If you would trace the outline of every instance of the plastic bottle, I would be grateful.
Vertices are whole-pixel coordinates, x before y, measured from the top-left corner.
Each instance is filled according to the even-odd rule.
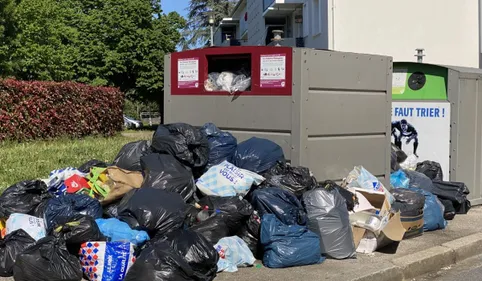
[[[210,216],[209,207],[207,206],[205,206],[202,211],[199,212],[196,216],[197,221],[200,222],[207,220]]]

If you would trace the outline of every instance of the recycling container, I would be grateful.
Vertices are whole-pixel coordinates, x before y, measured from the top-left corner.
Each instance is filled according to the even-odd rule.
[[[185,122],[199,127],[208,122],[213,122],[220,128],[234,134],[240,142],[254,136],[272,140],[282,147],[286,158],[294,165],[310,167],[318,180],[341,180],[357,165],[362,165],[387,185],[390,173],[390,140],[392,65],[392,58],[385,56],[336,52],[303,48],[257,46],[239,46],[235,47],[214,47],[173,53],[165,56],[164,123]],[[207,89],[205,84],[212,78],[211,74],[223,72],[245,73],[251,77],[251,87],[243,91],[231,93],[226,91]]]
[[[397,142],[407,154],[416,154],[419,162],[426,160],[440,162],[445,180],[464,182],[471,192],[469,198],[474,206],[481,203],[482,145],[482,100],[480,94],[482,90],[482,70],[470,68],[409,62],[395,62],[393,71],[392,92],[393,103],[392,108],[392,141]],[[405,132],[400,133],[401,123],[405,124]]]

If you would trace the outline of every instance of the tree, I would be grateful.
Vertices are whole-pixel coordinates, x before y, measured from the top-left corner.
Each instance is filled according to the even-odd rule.
[[[8,60],[16,77],[26,80],[53,80],[57,81],[72,80],[97,85],[116,86],[129,93],[132,99],[155,100],[163,86],[163,65],[164,55],[174,51],[181,37],[180,31],[185,27],[186,21],[176,13],[164,14],[161,9],[160,2],[155,0],[19,0],[19,5],[15,7],[15,25],[19,27],[17,34],[7,48],[12,52]]]
[[[218,26],[223,18],[230,16],[234,7],[237,2],[236,0],[190,0],[188,11],[188,16],[187,27],[183,32],[184,38],[181,43],[182,49],[188,49],[192,47],[203,46],[209,45],[210,30],[208,12],[213,12],[214,26]]]
[[[12,41],[16,35],[16,29],[14,17],[17,3],[13,0],[0,0],[0,75],[5,76],[10,75],[12,72],[10,61],[10,46]]]

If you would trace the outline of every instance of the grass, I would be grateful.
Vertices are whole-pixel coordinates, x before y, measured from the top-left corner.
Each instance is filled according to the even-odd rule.
[[[110,163],[125,144],[134,141],[144,139],[151,139],[152,135],[152,131],[126,131],[114,137],[89,137],[81,139],[60,139],[44,141],[37,141],[22,143],[0,143],[0,191],[11,185],[23,180],[48,178],[50,171],[61,168],[70,167],[77,167],[89,160],[96,159]]]

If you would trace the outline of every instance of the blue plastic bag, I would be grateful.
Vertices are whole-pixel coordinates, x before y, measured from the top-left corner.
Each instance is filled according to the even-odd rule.
[[[307,216],[301,203],[293,193],[276,187],[271,187],[255,190],[252,194],[251,199],[251,203],[254,209],[258,211],[259,215],[262,217],[267,214],[273,214],[283,223],[289,225],[295,225],[293,224],[304,225],[307,223]]]
[[[229,272],[236,272],[238,269],[238,267],[243,267],[253,265],[256,260],[253,255],[246,243],[242,239],[237,236],[233,236],[231,237],[225,237],[219,240],[217,244],[213,246],[219,255],[219,259],[217,264],[218,272],[224,271]]]
[[[212,123],[206,123],[200,130],[207,136],[209,144],[209,156],[207,168],[222,163],[223,161],[227,161],[231,163],[235,153],[237,146],[237,140],[231,133],[220,130]]]
[[[260,241],[264,250],[263,263],[266,267],[273,268],[281,268],[315,264],[323,262],[325,258],[321,256],[320,239],[316,234],[308,230],[307,226],[291,225],[286,225],[281,222],[273,215],[268,214],[263,216],[261,224],[261,233]]]
[[[277,161],[285,161],[284,153],[281,147],[275,143],[269,140],[255,137],[253,137],[239,144],[236,149],[233,162],[238,167],[261,174],[265,172],[276,165]]]
[[[58,223],[59,219],[73,216],[77,214],[86,215],[93,217],[94,219],[101,218],[103,214],[103,209],[98,200],[82,194],[66,194],[49,200],[45,210],[44,219],[46,226],[47,230],[49,231]]]
[[[407,188],[407,189],[424,195],[425,197],[424,212],[423,216],[424,220],[424,231],[431,231],[439,229],[445,229],[447,223],[444,217],[444,207],[440,201],[438,200],[436,196],[429,192],[418,188]]]
[[[401,170],[398,170],[390,175],[390,183],[393,188],[408,188],[409,186],[410,181],[406,174]]]
[[[140,245],[150,239],[146,231],[142,231],[132,230],[127,223],[121,221],[115,218],[111,218],[109,219],[97,219],[95,220],[100,230],[103,235],[109,238],[109,241],[116,242],[128,242],[132,243],[136,245]]]

